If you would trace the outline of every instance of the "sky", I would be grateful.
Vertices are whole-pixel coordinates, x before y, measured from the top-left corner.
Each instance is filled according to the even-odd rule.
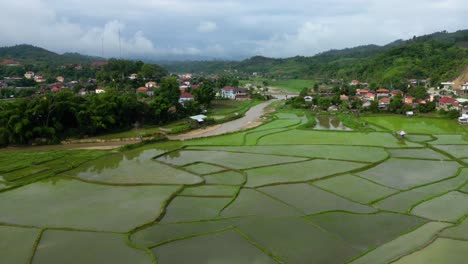
[[[445,30],[450,32],[468,28],[468,0],[290,0],[286,1],[266,0],[140,0],[133,1],[113,0],[0,0],[0,46],[9,46],[17,44],[30,44],[61,53],[72,52],[108,57],[166,59],[201,58],[240,59],[258,55],[273,57],[309,56],[332,49],[339,49],[370,44],[383,45],[394,41]]]

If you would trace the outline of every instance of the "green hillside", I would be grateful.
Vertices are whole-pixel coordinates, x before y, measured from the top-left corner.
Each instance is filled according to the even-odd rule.
[[[435,82],[452,79],[459,75],[468,62],[468,50],[463,47],[468,47],[468,29],[451,33],[444,31],[414,38],[404,41],[400,39],[385,46],[369,45],[339,50],[332,50],[309,57],[298,56],[290,58],[277,59],[257,56],[239,62],[231,61],[177,62],[179,63],[164,64],[171,72],[220,73],[226,70],[236,70],[241,73],[250,74],[254,72],[270,77],[291,78],[333,78],[356,79],[379,82],[396,82],[409,78],[416,78],[421,79],[430,78]]]
[[[7,59],[13,59],[18,61],[24,64],[33,64],[35,65],[40,64],[57,65],[61,65],[67,63],[83,64],[98,60],[105,60],[102,58],[83,55],[76,53],[65,53],[61,55],[36,46],[21,44],[23,45],[19,45],[8,47],[0,47],[0,60]]]

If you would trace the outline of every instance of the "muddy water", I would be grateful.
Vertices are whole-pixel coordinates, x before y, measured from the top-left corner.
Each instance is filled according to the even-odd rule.
[[[316,123],[316,127],[315,125],[314,129],[319,130],[340,130],[349,131],[353,129],[351,129],[343,125],[343,124],[336,116],[324,115],[318,115],[315,117]]]

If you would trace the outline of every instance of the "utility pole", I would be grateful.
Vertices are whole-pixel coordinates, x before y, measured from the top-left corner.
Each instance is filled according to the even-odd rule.
[[[102,53],[101,55],[103,59],[104,57],[104,39],[102,36],[101,41],[101,47],[102,51],[101,49]]]
[[[122,53],[121,40],[120,25],[118,31],[119,43],[120,58],[121,60],[122,58]]]

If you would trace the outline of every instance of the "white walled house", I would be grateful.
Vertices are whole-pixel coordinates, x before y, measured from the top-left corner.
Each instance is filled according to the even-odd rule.
[[[235,99],[235,88],[230,86],[227,86],[221,89],[221,97],[224,98]]]

